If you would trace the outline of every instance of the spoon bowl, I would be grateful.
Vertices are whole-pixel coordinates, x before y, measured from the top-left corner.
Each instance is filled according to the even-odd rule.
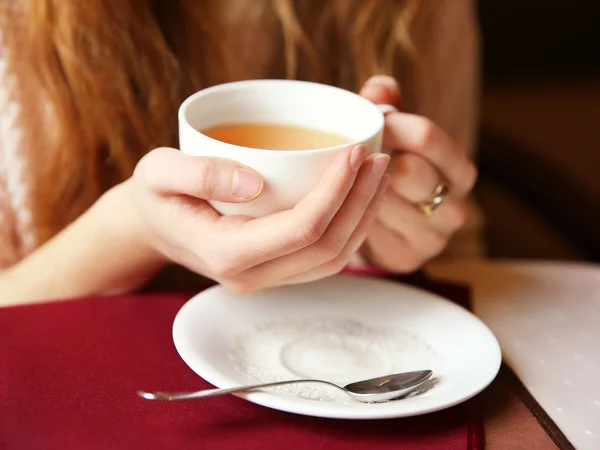
[[[341,386],[325,380],[305,379],[281,381],[221,389],[211,389],[192,392],[152,392],[138,391],[137,395],[148,400],[160,400],[169,401],[197,399],[230,394],[289,384],[310,383],[321,383],[340,389],[356,400],[366,403],[379,403],[401,398],[418,388],[430,379],[434,373],[430,370],[415,371],[399,373],[351,383],[345,386]]]

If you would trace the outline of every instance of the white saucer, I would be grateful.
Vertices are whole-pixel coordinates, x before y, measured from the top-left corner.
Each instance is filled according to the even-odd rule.
[[[422,391],[405,399],[379,404],[364,404],[351,400],[342,392],[318,385],[295,385],[242,394],[249,401],[272,408],[312,416],[352,419],[376,419],[413,416],[443,409],[465,401],[483,390],[495,377],[501,364],[501,352],[498,342],[489,329],[475,316],[450,301],[417,288],[389,281],[342,275],[309,284],[268,290],[242,297],[230,293],[220,287],[213,287],[192,298],[178,313],[173,326],[174,343],[181,357],[196,373],[215,386],[225,388],[277,379],[318,378],[343,384],[395,372],[423,369],[433,369],[435,381]]]

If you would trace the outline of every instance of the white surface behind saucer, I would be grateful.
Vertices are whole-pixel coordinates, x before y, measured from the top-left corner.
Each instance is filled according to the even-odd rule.
[[[566,263],[520,262],[453,262],[432,264],[428,272],[441,278],[466,281],[473,286],[474,312],[491,328],[500,342],[505,360],[521,380],[528,390],[576,448],[582,450],[600,449],[600,266]]]

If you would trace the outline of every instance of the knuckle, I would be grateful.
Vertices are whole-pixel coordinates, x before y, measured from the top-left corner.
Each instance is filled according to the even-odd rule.
[[[419,157],[415,155],[408,153],[403,153],[396,156],[396,159],[392,168],[391,173],[393,178],[402,179],[413,173],[417,170],[419,170]]]
[[[331,271],[331,275],[335,275],[341,273],[348,265],[351,259],[352,255],[350,254],[343,254],[343,255],[335,260],[332,264]]]
[[[465,202],[459,202],[455,204],[449,205],[447,214],[448,216],[447,220],[450,228],[454,231],[460,228],[465,224],[467,217],[467,208]]]
[[[466,177],[465,175],[466,186],[466,190],[469,191],[472,189],[476,182],[478,177],[478,171],[476,165],[471,162],[469,162]]]
[[[411,273],[416,271],[420,269],[424,263],[424,259],[417,251],[411,251],[406,253],[398,263],[397,270],[402,273]]]
[[[302,248],[313,244],[319,241],[324,234],[326,230],[326,224],[321,220],[316,220],[308,223],[303,226],[299,229],[298,235],[296,239],[297,244]]]
[[[212,166],[210,162],[204,158],[195,158],[194,171],[191,171],[193,177],[192,184],[198,186],[202,195],[206,196],[210,196],[212,192],[213,188],[213,184],[211,175],[212,171]]]
[[[152,174],[154,168],[158,150],[153,150],[142,157],[137,164],[134,170],[133,175],[134,179],[139,183],[145,186],[151,186],[154,178]]]
[[[393,167],[392,178],[392,186],[395,192],[412,202],[420,202],[429,196],[431,192],[429,186],[437,183],[439,179],[439,173],[426,159],[418,155],[407,153],[400,155],[397,159],[397,166]]]
[[[321,240],[318,244],[318,251],[320,259],[327,262],[335,260],[339,257],[344,249],[345,242],[339,240],[332,237],[330,237]]]
[[[454,185],[450,187],[457,193],[461,195],[467,194],[472,190],[476,183],[478,175],[478,170],[474,163],[470,160],[463,154],[463,161],[459,163],[464,166],[460,169],[460,177],[455,180]]]
[[[351,258],[344,250],[336,257],[326,262],[319,266],[319,272],[321,277],[327,277],[336,275],[343,271],[347,266]]]
[[[417,118],[417,126],[419,133],[417,139],[417,146],[422,150],[430,146],[431,143],[435,142],[438,136],[438,127],[430,120],[424,117]]]
[[[212,272],[216,278],[221,279],[228,279],[238,274],[239,271],[236,264],[230,261],[224,259],[213,263]]]

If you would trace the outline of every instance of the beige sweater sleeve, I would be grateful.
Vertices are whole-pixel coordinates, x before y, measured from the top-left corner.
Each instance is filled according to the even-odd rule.
[[[10,150],[17,144],[15,140],[16,136],[12,126],[15,116],[15,104],[10,101],[10,79],[7,75],[5,50],[3,43],[0,28],[0,271],[15,263],[19,257],[18,252],[15,231],[15,219],[11,204],[9,186],[12,179],[8,179],[11,173],[9,165],[13,162]]]
[[[428,117],[453,137],[464,151],[473,157],[475,150],[479,111],[480,68],[479,32],[477,20],[475,0],[423,0],[414,24],[413,34],[418,56],[415,60],[401,66],[402,92],[402,108],[407,111]],[[474,202],[470,200],[468,220],[464,228],[456,234],[443,257],[478,257],[483,253],[483,240],[481,234],[483,223],[481,214]]]

